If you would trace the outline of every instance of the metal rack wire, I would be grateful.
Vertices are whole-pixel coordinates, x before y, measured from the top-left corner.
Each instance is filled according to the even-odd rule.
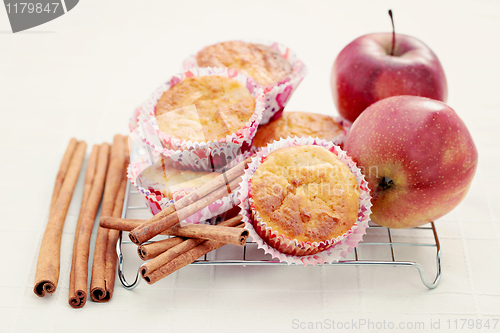
[[[435,227],[434,222],[418,227],[404,230],[410,233],[409,238],[426,241],[423,243],[415,242],[397,242],[393,240],[394,236],[394,230],[377,225],[370,222],[370,228],[367,228],[367,235],[364,236],[365,240],[359,243],[358,248],[354,248],[353,258],[343,260],[324,266],[376,266],[399,267],[413,267],[417,269],[422,282],[427,288],[432,289],[436,288],[440,282],[441,274],[441,250],[438,235]],[[256,248],[256,242],[247,242],[243,249],[242,253],[234,254],[234,258],[216,259],[206,255],[191,264],[194,265],[213,265],[236,266],[259,265],[288,265],[278,261],[263,257],[256,260],[250,258],[247,254],[251,248]],[[429,280],[421,263],[414,261],[407,261],[395,260],[398,257],[396,248],[405,247],[419,248],[426,247],[435,249],[435,257],[436,273],[433,281]],[[127,218],[132,211],[139,212],[142,214],[142,218],[147,218],[151,216],[149,209],[143,204],[135,205],[131,204],[131,196],[140,197],[140,194],[128,182],[122,215],[122,218]],[[127,289],[133,289],[140,283],[139,271],[138,269],[134,282],[130,283],[126,280],[124,272],[124,258],[122,248],[122,244],[134,244],[129,241],[122,241],[122,234],[121,232],[117,245],[117,251],[119,260],[118,275],[123,286]],[[390,255],[387,258],[365,259],[364,248],[374,247],[378,246],[387,247]],[[369,233],[374,231],[378,234],[378,238],[382,238],[372,242],[366,240]],[[426,234],[417,236],[411,234],[424,232]],[[387,240],[382,239],[384,238],[382,234],[386,234]]]

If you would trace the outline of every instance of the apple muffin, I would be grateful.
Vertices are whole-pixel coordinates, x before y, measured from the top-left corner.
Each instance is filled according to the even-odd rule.
[[[260,44],[254,44],[241,41],[228,41],[206,47],[197,53],[196,58],[198,66],[207,67],[224,67],[233,68],[252,78],[262,86],[267,86],[279,83],[292,74],[292,67],[289,61],[282,57],[278,51],[268,46]]]
[[[161,193],[162,197],[167,198],[170,200],[175,199],[175,194],[182,192],[189,192],[198,188],[217,177],[221,173],[213,172],[197,172],[189,170],[184,170],[177,168],[173,162],[167,158],[161,158],[159,161],[144,170],[137,178],[137,183],[145,189],[153,190]]]
[[[327,115],[303,112],[290,112],[286,111],[277,119],[269,123],[259,126],[253,142],[253,146],[260,148],[265,146],[269,143],[279,140],[283,138],[298,136],[298,137],[309,136],[316,138],[324,139],[330,141],[340,136],[345,136],[344,128],[331,117]]]
[[[296,255],[311,255],[326,249],[334,244],[333,240],[347,233],[356,222],[358,214],[360,193],[358,184],[355,177],[346,164],[342,163],[336,155],[323,147],[314,145],[305,145],[279,149],[269,154],[252,176],[250,188],[251,206],[257,233],[270,245],[282,253]],[[296,241],[296,246],[292,247],[281,241],[283,238]],[[326,243],[330,244],[326,248],[321,246]]]
[[[179,139],[195,141],[216,141],[234,133],[248,122],[255,110],[255,99],[247,88],[240,82],[231,78],[213,75],[204,76],[188,77],[173,86],[162,94],[156,106],[155,115],[160,131]]]

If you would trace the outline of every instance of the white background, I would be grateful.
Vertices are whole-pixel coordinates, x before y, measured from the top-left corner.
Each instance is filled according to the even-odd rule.
[[[0,9],[0,170],[2,189],[0,196],[1,269],[0,278],[0,331],[74,332],[95,330],[179,332],[298,331],[292,323],[303,322],[359,320],[402,322],[424,321],[428,330],[430,321],[440,321],[442,331],[447,331],[447,320],[464,319],[500,319],[500,204],[498,164],[500,160],[500,96],[498,79],[500,75],[500,1],[494,1],[264,1],[106,1],[84,0],[64,16],[28,31],[12,34],[5,10]],[[396,32],[414,35],[432,48],[443,64],[448,81],[449,95],[448,103],[465,120],[479,151],[479,167],[468,196],[457,208],[437,222],[442,248],[443,277],[438,289],[429,290],[422,284],[416,270],[411,268],[339,267],[187,267],[152,286],[143,283],[133,291],[127,291],[117,282],[113,299],[107,304],[88,303],[83,309],[73,310],[67,302],[69,272],[73,238],[83,183],[80,178],[66,223],[62,243],[60,281],[55,295],[39,298],[32,292],[37,254],[47,219],[53,184],[61,157],[70,138],[75,137],[90,144],[110,142],[115,133],[127,134],[127,123],[132,111],[163,81],[180,71],[182,60],[207,44],[232,39],[266,39],[283,43],[295,51],[308,67],[308,74],[286,109],[336,115],[329,87],[330,68],[336,56],[345,45],[362,34],[389,31],[391,26],[387,11],[390,7],[394,11]],[[432,263],[432,253],[418,248],[414,253],[405,253],[425,263]],[[421,241],[410,233],[397,234],[400,240]],[[388,258],[386,251],[374,249],[368,256]],[[427,271],[431,279],[432,265]]]

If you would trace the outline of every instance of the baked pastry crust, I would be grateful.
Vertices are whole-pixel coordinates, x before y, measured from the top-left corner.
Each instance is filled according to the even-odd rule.
[[[159,129],[163,132],[180,139],[196,141],[216,141],[234,133],[248,122],[255,110],[255,100],[247,88],[235,79],[213,75],[209,76],[189,77],[173,86],[162,95],[157,104],[155,113]]]
[[[269,154],[265,160],[257,169],[252,177],[251,193],[256,211],[265,223],[279,234],[298,241],[311,242],[319,242],[331,240],[348,232],[357,220],[359,205],[358,201],[360,193],[358,183],[347,165],[343,164],[336,155],[321,146],[306,145],[280,149]]]
[[[283,112],[282,116],[272,122],[259,126],[255,136],[253,145],[256,147],[263,147],[272,142],[284,138],[298,136],[298,137],[309,136],[316,138],[324,139],[330,141],[344,133],[344,128],[330,116],[320,114],[304,112]]]
[[[198,66],[203,67],[225,67],[234,68],[257,81],[260,85],[265,86],[278,83],[286,79],[292,72],[292,68],[289,62],[281,56],[279,52],[268,46],[260,44],[255,44],[238,41],[229,41],[216,44],[206,47],[199,52],[196,57]]]
[[[206,183],[220,175],[220,173],[214,172],[196,172],[189,170],[182,170],[177,168],[172,161],[167,158],[162,158],[162,159],[146,169],[140,174],[137,180],[139,184],[146,188],[150,187],[148,184],[154,185],[155,189],[160,191],[164,197],[170,200],[174,199],[172,194],[184,190],[191,191],[202,186]]]

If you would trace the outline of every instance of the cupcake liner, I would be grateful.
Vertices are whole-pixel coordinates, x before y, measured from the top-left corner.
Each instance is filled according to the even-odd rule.
[[[164,209],[172,205],[181,198],[190,193],[194,189],[187,187],[179,187],[176,191],[172,193],[173,199],[171,200],[164,196],[162,192],[166,185],[152,183],[146,188],[137,180],[140,174],[149,167],[160,160],[160,153],[152,151],[151,154],[147,154],[136,157],[130,164],[127,170],[127,176],[129,180],[144,198],[146,203],[153,215],[155,215]],[[208,206],[182,221],[180,223],[191,223],[195,224],[202,223],[227,211],[239,203],[236,191],[221,199],[216,201]]]
[[[272,120],[279,117],[296,89],[307,74],[307,70],[305,64],[299,60],[295,53],[287,47],[281,44],[274,42],[269,42],[255,41],[254,43],[262,44],[270,47],[279,52],[281,56],[291,64],[292,70],[291,75],[284,80],[275,84],[266,86],[262,86],[265,97],[265,109],[260,124],[265,124]],[[197,60],[196,61],[197,53],[184,60],[182,69],[187,70],[198,67]]]
[[[273,143],[264,148],[254,157],[246,170],[238,192],[239,204],[245,225],[253,239],[264,252],[279,260],[291,264],[315,265],[334,262],[344,258],[355,249],[365,233],[367,228],[372,205],[370,201],[371,197],[369,193],[368,185],[360,170],[352,160],[345,152],[331,142],[310,137],[306,138],[290,137]],[[278,234],[267,227],[260,217],[251,210],[253,203],[251,196],[251,178],[258,167],[265,159],[269,153],[278,149],[290,147],[299,145],[320,145],[337,155],[342,163],[346,164],[354,175],[359,185],[360,191],[358,217],[354,226],[345,234],[330,241],[315,243],[298,242]],[[263,235],[274,246],[282,249],[295,250],[294,254],[285,254],[268,244],[259,234]],[[319,248],[321,252],[311,254],[315,248]]]
[[[174,76],[155,90],[148,100],[134,111],[129,123],[129,130],[136,133],[139,140],[150,146],[152,150],[169,157],[183,167],[196,171],[210,171],[227,166],[241,155],[249,150],[252,144],[255,133],[261,120],[264,109],[264,96],[261,88],[256,84],[254,80],[232,69],[226,68],[217,68],[201,67],[191,69]],[[234,133],[215,141],[208,141],[200,142],[176,138],[160,131],[155,115],[156,105],[163,93],[176,84],[188,77],[197,76],[208,76],[215,75],[235,79],[244,85],[250,92],[255,99],[255,111],[245,125]]]
[[[183,151],[171,151],[170,154],[164,154],[152,149],[151,145],[143,139],[140,133],[141,127],[136,127],[129,135],[129,140],[134,144],[130,149],[133,160],[140,156],[144,159],[145,165],[142,170],[156,162],[160,157],[160,155],[170,160],[180,169],[185,169],[195,171],[213,171],[221,173],[235,166],[255,153],[251,149],[243,153],[233,152],[231,157],[222,162],[218,162],[217,159],[224,158],[224,150],[214,150],[221,152],[209,157],[206,162],[207,167],[199,167],[200,158],[191,154],[187,154]],[[219,165],[218,168],[211,162],[215,160]],[[230,155],[228,152],[226,155]]]

